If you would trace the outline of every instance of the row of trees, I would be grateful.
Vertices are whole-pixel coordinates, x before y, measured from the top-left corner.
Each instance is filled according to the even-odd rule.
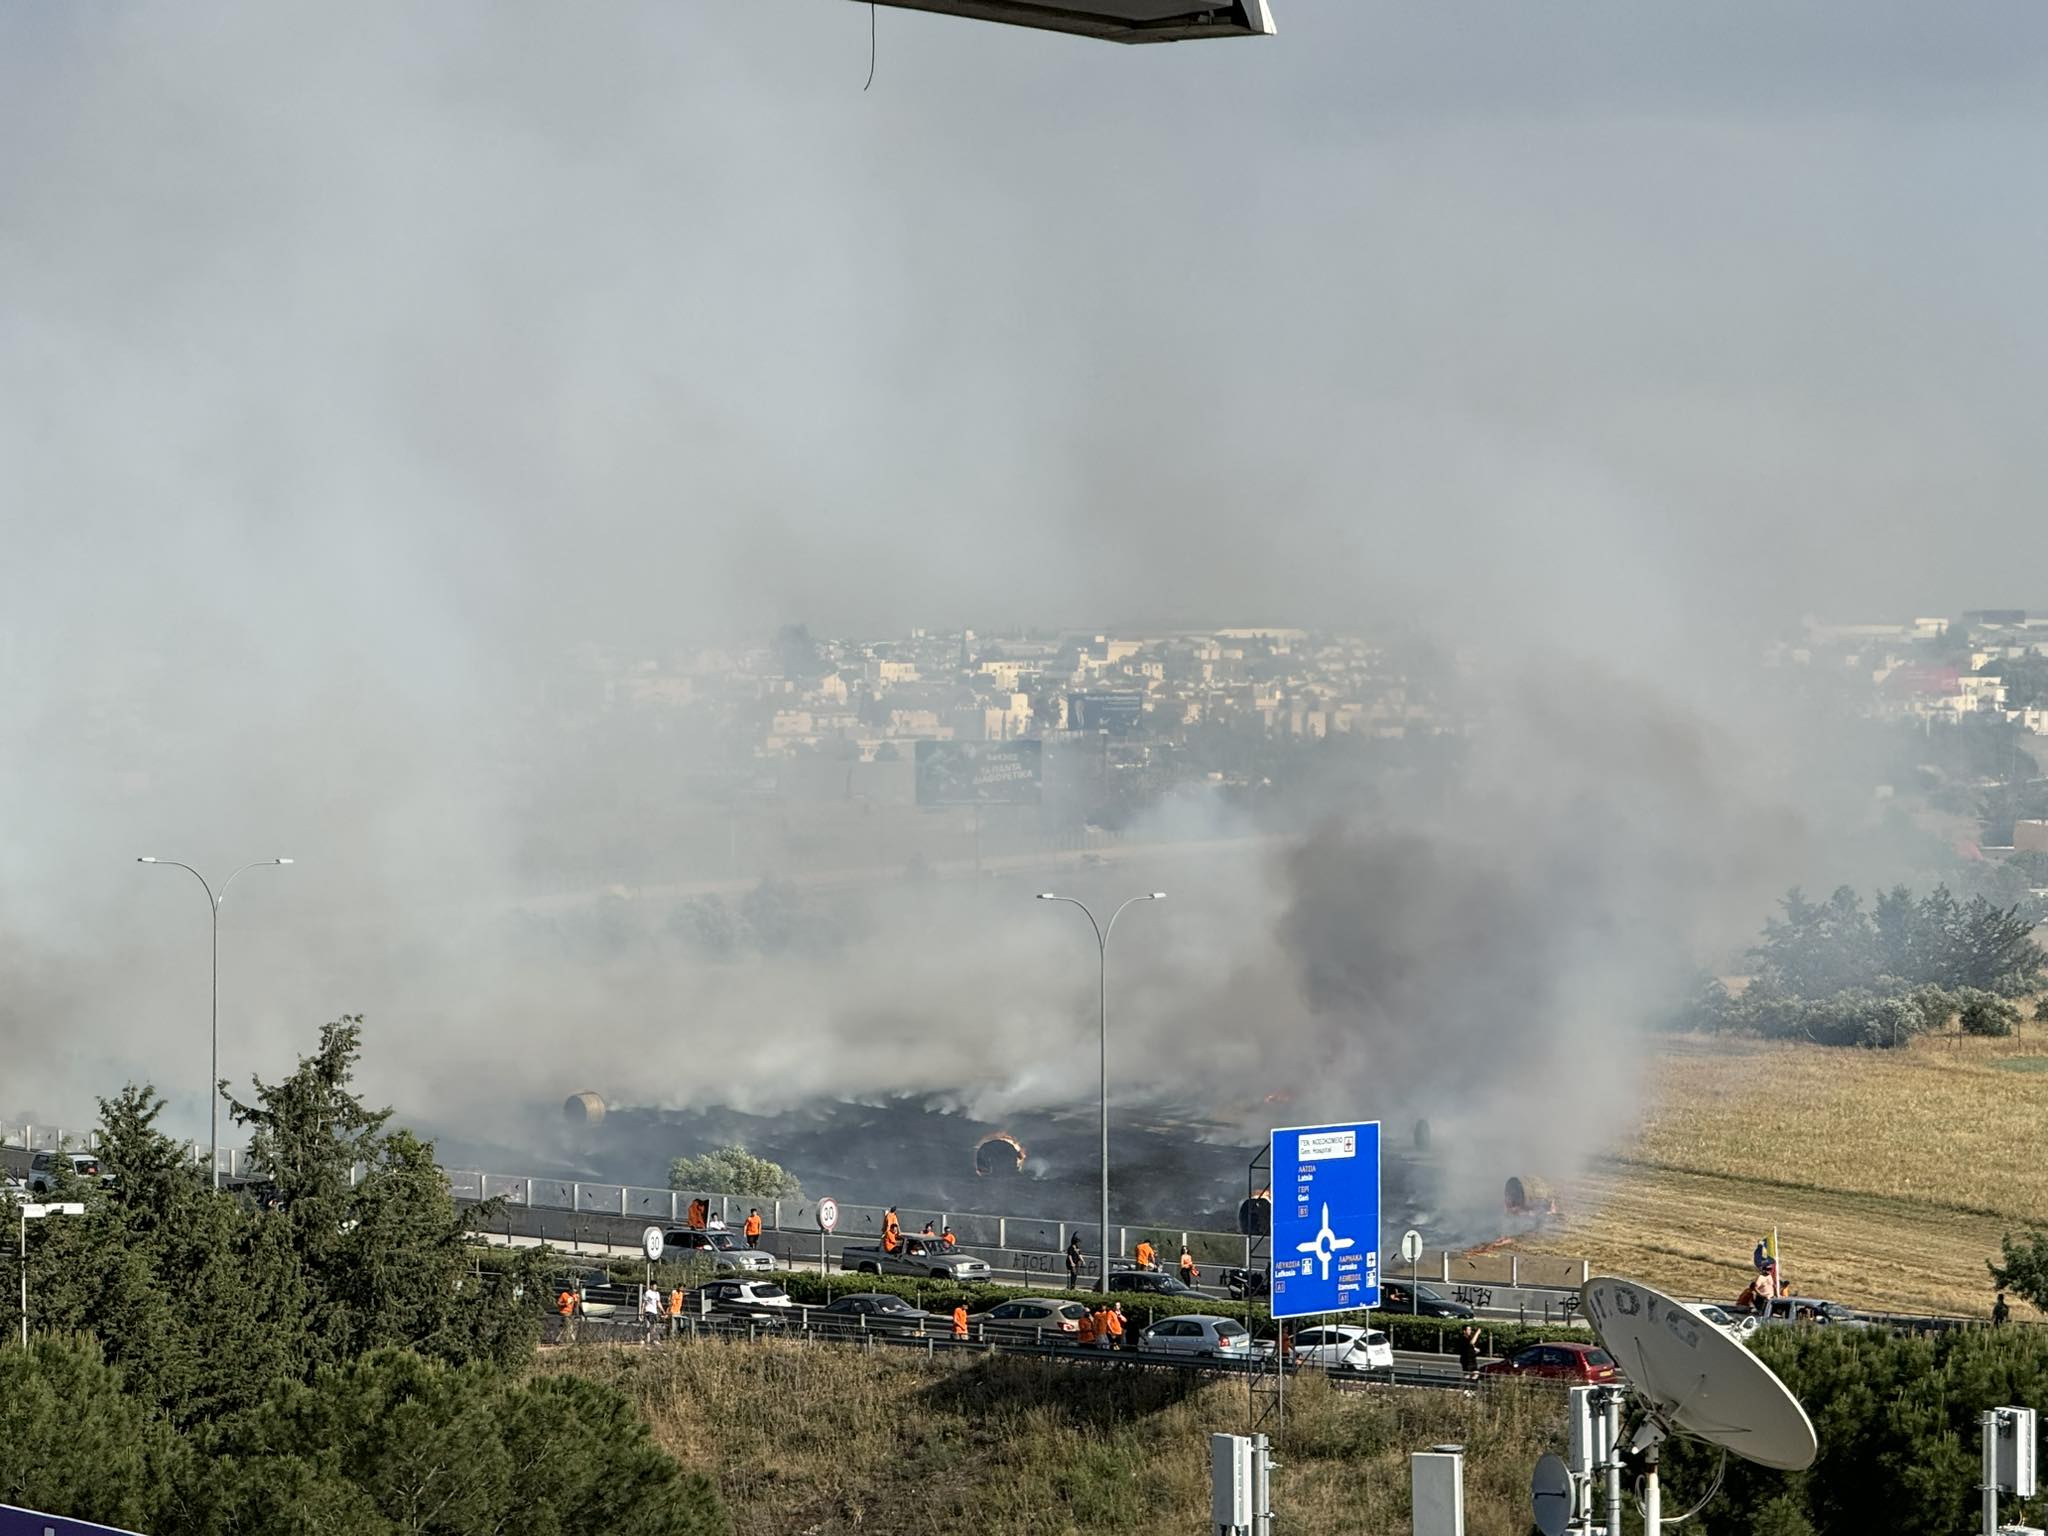
[[[1916,900],[1903,885],[1879,894],[1868,911],[1852,888],[1840,886],[1824,904],[1810,901],[1795,887],[1780,903],[1782,915],[1767,920],[1762,940],[1752,951],[1762,984],[1792,997],[1814,999],[1852,988],[1895,990],[1924,986],[1983,990],[2006,998],[2031,994],[2048,982],[2048,956],[2031,940],[2032,923],[2015,907],[2001,908],[1980,895],[1960,903],[1944,884]]]
[[[37,1224],[27,1266],[35,1338],[25,1352],[17,1343],[19,1285],[5,1287],[6,1346],[0,1348],[0,1500],[172,1535],[280,1531],[723,1531],[716,1491],[655,1450],[618,1396],[573,1379],[529,1379],[548,1289],[542,1258],[532,1251],[485,1275],[428,1145],[365,1105],[351,1087],[362,1023],[352,1017],[324,1027],[318,1049],[289,1076],[230,1103],[233,1119],[250,1130],[251,1163],[267,1183],[261,1199],[216,1193],[156,1123],[164,1101],[144,1086],[102,1101],[101,1163],[112,1187],[71,1183],[59,1195],[86,1203],[86,1214]],[[609,1519],[622,1497],[643,1515]]]

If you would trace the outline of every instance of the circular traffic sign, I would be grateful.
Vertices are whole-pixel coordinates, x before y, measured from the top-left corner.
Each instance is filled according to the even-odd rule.
[[[1401,1256],[1404,1261],[1413,1263],[1420,1259],[1423,1247],[1422,1237],[1418,1231],[1410,1228],[1401,1239]]]
[[[647,1261],[651,1263],[660,1261],[664,1248],[664,1234],[660,1227],[651,1225],[643,1230],[641,1245]]]
[[[816,1216],[819,1229],[823,1232],[829,1233],[835,1229],[838,1218],[838,1209],[836,1200],[828,1197],[818,1201]]]

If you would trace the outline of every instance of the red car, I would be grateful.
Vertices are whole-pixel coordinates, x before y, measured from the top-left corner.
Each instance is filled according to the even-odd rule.
[[[1604,1384],[1618,1380],[1619,1373],[1613,1358],[1603,1349],[1596,1346],[1573,1343],[1546,1343],[1531,1346],[1483,1368],[1483,1374],[1557,1380],[1580,1385]]]

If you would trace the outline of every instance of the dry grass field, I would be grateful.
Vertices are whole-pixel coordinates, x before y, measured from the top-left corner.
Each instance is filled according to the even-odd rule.
[[[545,1351],[544,1369],[572,1369],[615,1384],[635,1399],[665,1450],[718,1482],[740,1536],[842,1536],[864,1530],[992,1531],[1009,1536],[1180,1533],[1207,1528],[1208,1433],[1246,1428],[1245,1388],[1176,1372],[1063,1366],[1034,1360],[795,1343],[700,1340],[656,1348],[604,1346]],[[1525,1536],[1530,1466],[1559,1435],[1557,1397],[1537,1389],[1470,1395],[1437,1391],[1340,1392],[1320,1378],[1290,1383],[1286,1433],[1277,1454],[1275,1502],[1289,1530],[1408,1532],[1409,1451],[1446,1441],[1466,1444],[1467,1529],[1475,1536]]]
[[[1746,1281],[1750,1247],[1774,1223],[1779,1230],[1787,1279],[1796,1289],[1879,1309],[1984,1314],[1992,1301],[1984,1261],[1997,1254],[2000,1235],[2029,1221],[2048,1223],[2048,1029],[2037,1020],[2012,1040],[1929,1036],[1896,1053],[1693,1037],[1666,1042],[1648,1073],[1648,1110],[1623,1152],[1577,1182],[1569,1196],[1570,1221],[1529,1245],[1531,1250],[1586,1255],[1598,1267],[1630,1273],[1688,1294],[1731,1299]]]

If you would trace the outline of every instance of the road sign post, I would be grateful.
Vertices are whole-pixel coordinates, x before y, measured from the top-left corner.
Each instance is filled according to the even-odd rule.
[[[827,1197],[819,1200],[816,1209],[816,1218],[820,1233],[820,1276],[827,1274],[827,1236],[836,1228],[838,1213],[836,1199]]]
[[[1273,1192],[1270,1309],[1275,1320],[1374,1307],[1380,1303],[1380,1234],[1381,1184],[1380,1125],[1377,1121],[1272,1130],[1270,1140]]]

